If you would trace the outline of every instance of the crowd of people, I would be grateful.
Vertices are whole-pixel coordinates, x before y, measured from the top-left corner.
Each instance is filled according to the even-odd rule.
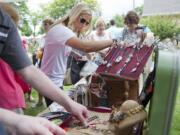
[[[26,135],[50,135],[54,134],[59,135],[65,135],[66,133],[64,130],[52,123],[42,118],[27,116],[23,115],[23,110],[25,107],[24,93],[29,92],[32,87],[39,92],[39,99],[37,105],[42,105],[43,103],[42,96],[44,96],[47,107],[54,101],[63,106],[67,111],[71,113],[85,125],[88,117],[88,112],[86,107],[74,101],[64,93],[63,88],[65,75],[67,67],[71,66],[71,72],[72,84],[78,82],[81,77],[79,74],[82,68],[88,60],[92,60],[98,65],[99,65],[109,49],[117,44],[120,40],[125,40],[133,42],[138,39],[143,42],[147,32],[151,31],[146,27],[139,26],[139,17],[136,12],[132,11],[128,12],[124,20],[125,28],[116,28],[114,19],[110,21],[111,26],[106,30],[106,24],[103,18],[98,18],[95,24],[95,30],[88,35],[86,34],[91,30],[92,12],[86,4],[80,3],[74,6],[66,16],[54,21],[53,19],[48,18],[42,22],[45,34],[42,37],[41,48],[32,55],[32,63],[26,52],[27,47],[26,42],[20,38],[17,28],[19,16],[15,9],[8,3],[0,2],[0,72],[1,73],[0,80],[0,90],[1,88],[0,97],[0,134],[3,135],[9,134]]]

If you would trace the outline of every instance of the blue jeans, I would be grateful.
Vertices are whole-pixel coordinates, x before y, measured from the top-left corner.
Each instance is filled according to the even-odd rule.
[[[7,135],[7,132],[6,132],[4,127],[3,124],[0,123],[0,135]]]

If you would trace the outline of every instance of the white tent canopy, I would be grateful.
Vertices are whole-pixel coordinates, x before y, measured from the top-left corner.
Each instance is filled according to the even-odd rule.
[[[180,0],[144,0],[144,7],[143,16],[147,16],[160,15],[178,14],[180,14]]]

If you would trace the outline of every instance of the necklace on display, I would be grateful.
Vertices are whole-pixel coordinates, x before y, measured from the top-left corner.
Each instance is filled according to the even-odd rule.
[[[118,70],[117,74],[120,75],[122,71],[126,68],[128,64],[131,60],[136,49],[136,45],[134,45],[133,48],[125,61],[125,63],[122,68]],[[128,53],[129,53],[129,52],[128,51]]]
[[[108,72],[110,68],[113,64],[113,59],[117,56],[118,56],[121,49],[123,49],[123,46],[118,47],[120,46],[118,46],[115,51],[112,55],[110,59],[109,60],[109,61],[106,66],[106,71],[104,72]]]
[[[120,63],[123,58],[123,51],[125,51],[126,47],[122,46],[120,47],[119,52],[116,59],[115,59],[115,61],[114,61],[115,63]],[[121,53],[122,53],[122,54]],[[120,54],[121,54],[121,55]]]
[[[110,60],[106,60],[106,62],[103,62],[106,64],[106,68],[109,68],[111,65],[111,61],[113,58],[115,54],[116,56],[117,50],[117,48],[114,53],[113,53],[109,59]],[[108,63],[108,61],[109,61],[109,62]]]
[[[136,66],[129,72],[131,73],[136,72],[141,63],[141,62],[146,56],[149,52],[150,51],[151,51],[152,48],[155,48],[153,47],[159,43],[159,39],[155,39],[157,40],[154,40],[149,48],[150,49],[144,54],[145,55],[141,57],[141,58],[140,60],[137,53],[136,55],[137,61]],[[143,44],[139,45],[141,47],[137,48],[140,50],[143,46]]]
[[[141,48],[139,48],[137,53],[136,56],[137,61],[136,66],[129,72],[131,73],[136,72],[143,59],[146,57],[149,52],[150,50],[151,52],[151,47],[146,51],[147,52],[143,54],[145,55],[141,57],[141,60],[138,55]]]
[[[111,61],[111,66],[115,63],[119,63],[123,58],[123,56],[120,56],[123,55],[124,50],[125,52],[126,47],[122,46],[121,46],[118,48],[117,49],[118,52],[117,53],[113,58],[114,58],[116,59]],[[109,72],[110,68],[110,67],[105,71]],[[123,54],[121,54],[121,53],[122,53]],[[117,60],[118,60],[118,61],[117,62]]]

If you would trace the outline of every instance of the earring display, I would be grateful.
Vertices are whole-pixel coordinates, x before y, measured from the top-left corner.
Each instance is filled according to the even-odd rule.
[[[154,47],[153,45],[151,46],[135,44],[131,46],[128,46],[122,45],[114,47],[106,56],[104,60],[104,63],[100,65],[96,71],[96,73],[98,73],[114,75],[122,77],[129,79],[134,80],[138,79],[141,73],[142,73],[146,63],[148,60],[152,52]]]

